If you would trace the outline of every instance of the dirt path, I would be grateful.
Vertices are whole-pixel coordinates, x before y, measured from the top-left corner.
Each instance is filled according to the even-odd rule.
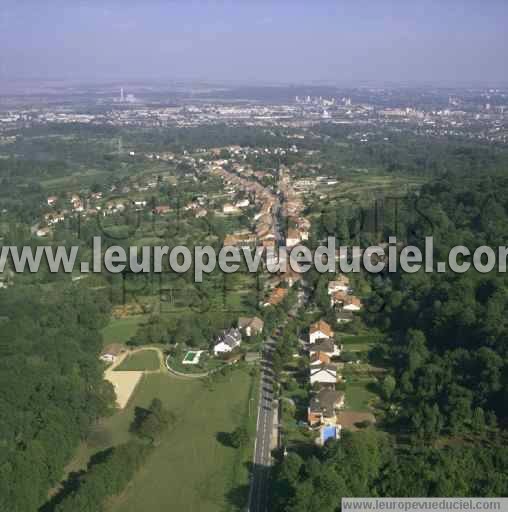
[[[119,356],[112,365],[107,368],[103,377],[112,384],[115,390],[117,406],[121,409],[125,408],[129,400],[144,374],[159,373],[165,371],[164,355],[161,349],[157,347],[143,347],[126,351]],[[116,370],[125,360],[128,357],[139,352],[148,350],[156,351],[159,359],[160,367],[156,370],[134,371],[118,371]]]

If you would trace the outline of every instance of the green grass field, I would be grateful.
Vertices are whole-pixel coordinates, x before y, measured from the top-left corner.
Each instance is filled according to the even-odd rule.
[[[140,323],[147,318],[143,315],[137,315],[121,319],[116,319],[112,318],[107,326],[102,331],[105,346],[106,345],[112,343],[125,343],[135,334]]]
[[[156,374],[145,376],[127,409],[108,421],[114,440],[124,437],[136,406],[146,407],[154,397],[160,398],[166,407],[174,411],[178,419],[175,428],[166,434],[159,445],[123,495],[116,498],[108,505],[108,512],[129,512],[168,510],[184,512],[217,512],[237,509],[233,504],[240,497],[247,496],[248,473],[247,464],[252,454],[251,446],[240,452],[222,443],[220,439],[221,433],[229,433],[244,422],[247,417],[249,394],[254,388],[257,397],[257,386],[251,389],[253,378],[244,370],[236,370],[223,382],[215,383],[211,391],[200,381],[186,381],[173,378],[166,374]],[[251,432],[256,429],[254,413],[250,423]]]
[[[344,352],[368,352],[369,350],[377,340],[380,336],[373,334],[367,334],[353,335],[345,334],[339,336],[340,341],[344,346]]]
[[[368,390],[368,385],[369,381],[363,382],[356,382],[352,384],[347,384],[345,393],[346,395],[346,401],[345,406],[346,410],[352,410],[358,412],[371,412],[372,408],[369,406],[369,402],[377,398],[375,394]]]
[[[343,335],[339,333],[339,337],[341,342],[345,345],[352,344],[371,344],[375,342],[379,339],[379,335],[373,334],[361,334],[357,335],[347,334],[343,334]]]
[[[243,509],[248,496],[249,466],[252,457],[257,415],[258,379],[251,376],[246,368],[240,368],[210,386],[204,380],[184,380],[175,378],[166,373],[145,374],[125,409],[104,420],[94,430],[87,441],[81,444],[72,462],[67,466],[67,473],[84,469],[92,455],[109,447],[127,441],[131,436],[129,429],[136,407],[147,407],[153,398],[160,398],[165,406],[173,411],[177,418],[175,426],[164,434],[157,447],[122,495],[113,498],[106,503],[105,512],[173,511],[186,512],[232,512]],[[240,450],[227,446],[223,438],[239,426],[246,426],[250,432],[251,444]],[[251,406],[252,414],[249,418],[249,401],[252,396],[253,400]]]
[[[152,371],[160,369],[160,361],[157,353],[153,350],[146,350],[144,351],[129,355],[114,371]]]

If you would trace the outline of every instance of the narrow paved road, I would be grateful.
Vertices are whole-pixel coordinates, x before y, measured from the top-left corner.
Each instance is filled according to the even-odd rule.
[[[261,364],[260,397],[258,412],[256,442],[255,440],[254,462],[249,499],[249,512],[266,512],[268,509],[269,477],[271,462],[271,449],[273,426],[274,407],[273,392],[273,374],[271,360],[271,354],[275,341],[269,338],[264,345],[263,355]]]
[[[271,450],[274,425],[274,406],[278,406],[274,399],[274,377],[272,365],[272,354],[276,341],[269,337],[264,344],[261,365],[260,395],[254,456],[254,462],[251,481],[248,512],[268,512],[270,484],[271,458]],[[273,233],[278,243],[284,243],[284,237],[281,227],[281,205],[278,198],[272,208],[273,224]]]

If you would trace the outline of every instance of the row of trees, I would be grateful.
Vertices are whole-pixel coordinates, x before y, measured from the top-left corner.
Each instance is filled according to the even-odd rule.
[[[120,494],[131,480],[134,474],[143,464],[153,449],[151,445],[134,440],[112,448],[104,452],[96,455],[89,465],[86,472],[78,476],[74,484],[75,489],[66,495],[54,508],[54,512],[103,512],[106,498]]]

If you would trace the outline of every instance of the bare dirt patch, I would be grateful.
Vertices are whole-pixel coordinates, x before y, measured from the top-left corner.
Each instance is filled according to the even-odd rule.
[[[343,428],[354,431],[359,429],[357,425],[367,421],[374,425],[375,421],[374,414],[367,412],[341,411],[337,417],[337,423],[341,425]]]
[[[143,371],[113,371],[105,373],[105,379],[112,383],[114,387],[116,395],[116,402],[119,408],[122,409],[126,406],[131,396],[142,377],[144,373]]]

